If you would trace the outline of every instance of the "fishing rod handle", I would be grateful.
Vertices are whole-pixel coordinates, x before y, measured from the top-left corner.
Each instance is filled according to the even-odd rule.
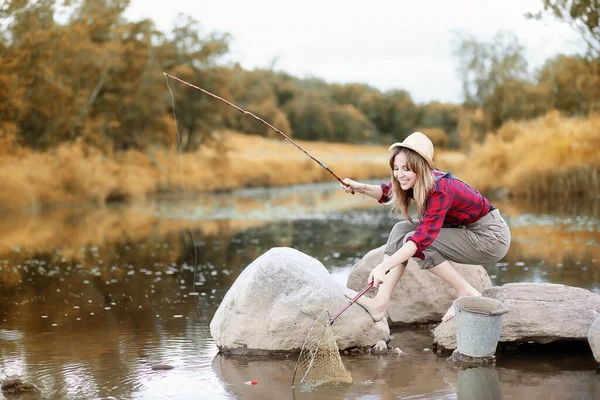
[[[330,319],[330,325],[332,325],[337,318],[344,312],[353,304],[363,295],[370,289],[373,287],[373,281],[371,281],[368,285],[359,292],[358,293],[354,298],[350,300],[350,302],[343,307],[334,317]]]

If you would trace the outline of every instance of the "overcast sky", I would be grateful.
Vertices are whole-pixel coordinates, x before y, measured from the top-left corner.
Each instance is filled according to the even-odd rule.
[[[547,18],[543,21],[526,20],[523,13],[540,11],[542,0],[429,0],[415,1],[397,0],[373,1],[305,0],[292,2],[283,0],[222,1],[188,0],[134,0],[125,15],[132,20],[151,18],[161,31],[169,32],[178,13],[190,14],[202,25],[202,34],[216,32],[232,34],[231,49],[228,59],[239,62],[244,68],[269,67],[275,60],[275,69],[285,71],[300,78],[314,76],[331,83],[361,82],[383,90],[398,88],[408,90],[415,102],[439,101],[456,103],[461,101],[461,85],[457,75],[457,61],[452,53],[458,35],[473,35],[478,41],[489,42],[498,30],[514,31],[523,47],[531,69],[538,67],[547,59],[559,53],[572,54],[584,50],[578,36],[568,25]]]

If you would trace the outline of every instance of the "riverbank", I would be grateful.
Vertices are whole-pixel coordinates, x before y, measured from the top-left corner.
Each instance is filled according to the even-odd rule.
[[[225,131],[219,146],[212,148],[205,147],[195,152],[181,154],[175,149],[168,150],[160,149],[145,152],[129,151],[108,156],[82,143],[70,143],[44,153],[32,153],[0,158],[0,179],[3,183],[0,193],[0,204],[6,209],[39,209],[51,205],[70,203],[83,203],[100,204],[119,202],[135,203],[160,195],[177,195],[229,190],[244,187],[279,186],[331,181],[335,179],[332,175],[289,142]],[[297,143],[313,156],[329,166],[340,178],[349,177],[364,179],[388,175],[387,148],[382,146],[372,146],[298,141]]]
[[[494,197],[513,197],[526,198],[537,201],[553,198],[600,198],[600,114],[585,118],[566,118],[555,112],[534,120],[518,122],[510,122],[502,126],[495,135],[488,135],[483,143],[474,147],[462,162],[456,163],[457,175],[479,190]]]
[[[22,152],[18,155],[0,156],[0,209],[36,210],[64,204],[86,204],[101,205],[114,202],[136,203],[160,196],[179,196],[249,187],[280,186],[335,181],[335,177],[288,141],[225,131],[217,147],[203,148],[193,153],[180,154],[176,149],[159,149],[145,151],[129,151],[107,155],[80,142],[66,144],[44,153]],[[537,199],[553,196],[600,197],[600,115],[584,119],[564,118],[554,112],[539,119],[503,125],[496,135],[489,135],[481,145],[475,145],[468,154],[436,150],[435,159],[441,169],[450,171],[490,197],[523,197]],[[297,143],[313,156],[327,165],[340,178],[350,177],[359,180],[388,177],[388,146],[375,146],[298,141]]]

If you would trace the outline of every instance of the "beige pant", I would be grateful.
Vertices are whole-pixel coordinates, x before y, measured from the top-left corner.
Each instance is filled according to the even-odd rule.
[[[508,251],[511,239],[509,227],[496,208],[474,223],[454,228],[442,228],[437,237],[424,251],[425,260],[415,259],[422,269],[427,269],[438,265],[447,260],[459,263],[480,265],[495,263],[504,257]],[[417,224],[406,221],[402,221],[396,224],[390,233],[384,253],[390,256],[396,252],[416,230]]]

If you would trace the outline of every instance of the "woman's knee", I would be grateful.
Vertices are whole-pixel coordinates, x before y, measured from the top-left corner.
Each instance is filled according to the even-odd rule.
[[[403,221],[396,224],[392,229],[388,238],[385,250],[385,254],[390,256],[396,252],[405,242],[406,238],[414,233],[416,225],[407,221]]]
[[[497,262],[503,258],[508,252],[510,247],[510,243],[507,243],[497,242],[490,252],[493,259],[492,263],[493,262]]]
[[[403,222],[396,223],[392,229],[389,236],[393,236],[403,238],[407,234],[416,230],[416,224],[412,223],[408,221],[401,221]]]

